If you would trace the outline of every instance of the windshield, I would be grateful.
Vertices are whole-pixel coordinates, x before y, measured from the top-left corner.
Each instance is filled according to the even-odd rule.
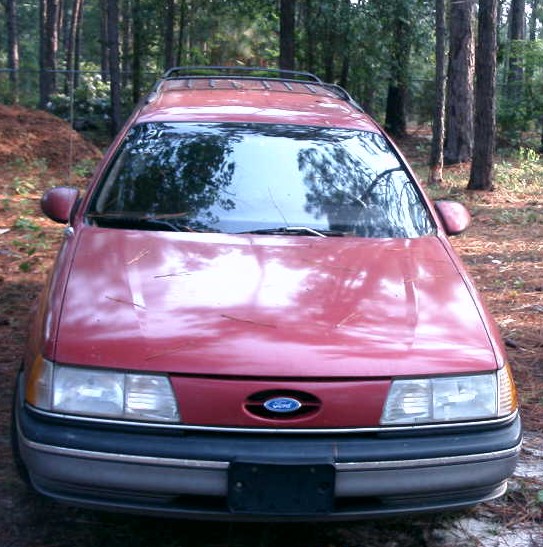
[[[87,218],[93,224],[115,228],[241,233],[288,233],[306,235],[348,235],[366,237],[417,237],[432,232],[433,226],[425,207],[410,177],[383,137],[375,133],[348,129],[267,124],[203,123],[149,123],[136,126],[130,131],[92,199]]]

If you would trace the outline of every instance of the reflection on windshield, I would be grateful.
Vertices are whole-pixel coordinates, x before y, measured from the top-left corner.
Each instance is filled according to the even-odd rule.
[[[351,130],[267,124],[151,123],[137,126],[130,132],[92,200],[87,218],[98,225],[122,228],[188,231],[206,231],[235,233],[265,231],[308,235],[314,232],[370,237],[417,237],[433,231],[431,221],[409,177],[383,137],[374,133]],[[298,231],[288,231],[292,227],[303,227]]]

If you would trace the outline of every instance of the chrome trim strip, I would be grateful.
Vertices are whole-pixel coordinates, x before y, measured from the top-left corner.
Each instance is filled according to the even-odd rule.
[[[175,431],[189,431],[219,433],[279,434],[292,435],[300,434],[309,435],[351,434],[372,433],[383,433],[414,432],[441,429],[468,428],[474,427],[504,425],[513,421],[518,416],[518,410],[506,417],[468,422],[462,422],[427,424],[421,424],[398,426],[384,426],[353,428],[302,428],[296,429],[262,428],[207,426],[153,422],[146,422],[110,419],[99,417],[91,417],[63,414],[43,410],[27,404],[33,411],[49,418],[72,420],[78,422],[125,426],[130,427],[142,427],[154,429],[169,429]]]
[[[100,460],[118,463],[124,463],[171,467],[199,469],[227,470],[230,462],[199,460],[168,458],[114,453],[100,452],[46,445],[32,441],[20,436],[24,445],[30,449],[41,452],[59,456],[93,460]]]
[[[155,466],[197,469],[206,469],[222,471],[228,470],[230,463],[223,461],[195,460],[157,457],[101,452],[46,445],[28,440],[20,435],[23,444],[30,449],[41,452],[58,456],[94,460]],[[353,472],[373,470],[386,470],[433,467],[484,462],[512,457],[518,454],[521,449],[521,442],[515,447],[504,450],[478,454],[408,460],[400,460],[365,462],[334,462],[333,464],[337,472]]]
[[[401,460],[366,462],[354,462],[336,463],[334,464],[337,471],[358,471],[413,468],[422,467],[441,466],[457,464],[482,463],[498,459],[502,459],[514,456],[520,453],[522,442],[516,446],[506,450],[464,455],[412,460]]]

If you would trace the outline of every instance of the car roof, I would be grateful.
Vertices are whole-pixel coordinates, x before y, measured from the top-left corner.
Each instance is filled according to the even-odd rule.
[[[381,133],[380,128],[346,92],[338,86],[324,83],[310,73],[289,73],[287,77],[282,77],[283,71],[278,76],[264,70],[259,75],[230,73],[229,67],[214,67],[214,74],[184,73],[184,66],[170,70],[157,84],[137,116],[136,122],[192,121],[197,122],[226,122],[288,124],[361,129]],[[301,80],[290,76],[301,74]]]

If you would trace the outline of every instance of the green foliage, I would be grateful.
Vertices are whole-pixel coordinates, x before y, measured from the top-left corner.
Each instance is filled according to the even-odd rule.
[[[504,158],[495,166],[495,179],[498,187],[511,192],[532,195],[538,200],[543,188],[543,162],[540,155],[532,149],[524,148],[521,147],[516,156],[509,158]],[[532,222],[528,217],[527,222]]]
[[[35,232],[40,230],[40,228],[32,219],[25,217],[20,217],[14,222],[13,228],[20,230],[26,231],[30,231]]]
[[[85,178],[91,175],[95,168],[96,164],[95,160],[83,160],[72,167],[72,171],[75,176],[81,178]]]
[[[296,68],[314,72],[323,79],[341,84],[379,120],[383,122],[389,83],[400,79],[408,91],[409,122],[426,123],[431,122],[434,87],[434,2],[429,0],[367,0],[355,2],[347,0],[299,0],[296,4]],[[146,93],[165,68],[165,30],[167,21],[173,21],[173,58],[182,65],[227,65],[278,66],[280,3],[276,0],[176,0],[171,14],[166,0],[120,0],[122,18],[120,24],[122,69],[128,71],[123,77],[122,94],[123,114],[127,115],[133,106],[131,83],[134,60],[140,59],[141,90]],[[497,118],[499,132],[509,144],[526,145],[526,134],[540,133],[543,116],[543,40],[511,42],[507,40],[507,2],[502,14],[501,47],[499,51],[498,104]],[[73,102],[63,73],[57,73],[57,91],[50,99],[50,111],[68,120],[73,116],[76,121],[105,131],[109,118],[109,84],[97,74],[107,67],[100,67],[104,46],[101,30],[105,7],[104,0],[86,0],[81,31],[81,82],[73,94]],[[32,2],[18,2],[20,55],[22,71],[19,75],[19,96],[22,104],[35,106],[38,102],[38,72],[40,38],[37,6]],[[61,71],[64,67],[72,2],[63,3],[57,66]],[[508,82],[508,68],[512,59],[523,69],[523,77],[518,84],[520,93],[513,93]],[[7,72],[0,75],[0,101],[9,102],[13,99]],[[0,64],[5,67],[7,61],[5,28],[1,27]],[[135,30],[142,39],[139,54],[133,50]],[[539,37],[542,11],[537,14]]]
[[[54,114],[66,120],[70,120],[73,112],[77,113],[77,117],[80,117],[94,123],[98,123],[109,116],[110,102],[109,94],[110,92],[109,84],[103,81],[98,73],[94,72],[82,73],[80,79],[80,84],[74,91],[72,97],[70,92],[53,95],[48,109]]]
[[[13,184],[13,188],[16,194],[22,196],[26,196],[32,193],[36,190],[36,186],[34,181],[27,178],[16,177]]]
[[[522,132],[540,131],[543,117],[543,97],[541,90],[543,83],[543,39],[533,41],[515,41],[508,44],[500,53],[500,58],[504,60],[499,78],[502,83],[499,90],[497,120],[501,132],[512,144],[521,145],[523,136]],[[508,82],[506,70],[512,58],[522,70],[523,80]]]

